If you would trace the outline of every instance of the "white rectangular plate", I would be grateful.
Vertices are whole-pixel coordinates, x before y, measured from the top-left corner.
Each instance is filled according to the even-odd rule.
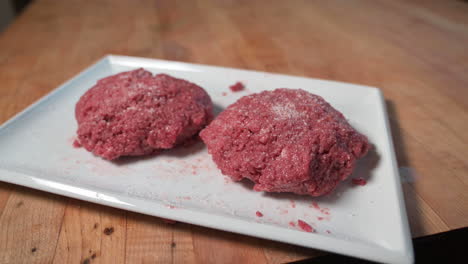
[[[371,260],[395,263],[411,263],[413,259],[412,246],[383,96],[379,90],[375,88],[335,82],[250,71],[159,60],[119,56],[107,56],[10,120],[0,127],[0,180],[75,198],[128,210],[227,231],[350,255]],[[283,87],[290,88],[300,88],[322,96],[345,115],[356,129],[366,135],[375,147],[375,151],[359,162],[353,177],[364,177],[369,182],[364,186],[353,186],[350,180],[341,183],[336,191],[325,197],[316,198],[286,194],[267,194],[253,191],[245,184],[232,182],[217,169],[202,142],[190,147],[174,149],[155,156],[126,159],[122,162],[109,162],[96,157],[81,148],[73,148],[72,144],[77,126],[74,116],[74,107],[79,97],[99,79],[120,72],[134,69],[141,66],[154,73],[166,73],[198,84],[206,89],[219,111],[246,94]],[[296,225],[299,219],[308,223],[316,230],[312,233],[304,232]],[[246,90],[239,92],[231,92],[228,87],[238,81],[244,82]],[[256,216],[257,211],[262,213],[263,217]]]

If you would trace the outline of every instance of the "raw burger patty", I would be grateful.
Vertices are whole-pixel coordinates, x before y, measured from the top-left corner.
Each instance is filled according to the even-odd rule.
[[[181,79],[177,79],[165,74],[159,74],[155,76],[143,69],[138,69],[132,71],[120,73],[100,80],[80,98],[75,109],[75,116],[78,123],[78,140],[87,150],[106,159],[110,160],[123,156],[134,156],[152,153],[159,149],[169,149],[196,135],[212,118],[212,103],[210,97],[201,87]]]
[[[277,89],[273,91],[267,91],[243,97],[223,111],[215,120],[200,133],[201,138],[206,144],[213,159],[222,172],[237,181],[247,178],[255,183],[254,189],[258,191],[277,192],[290,192],[318,196],[329,193],[343,180],[353,172],[356,160],[364,156],[370,147],[367,138],[352,128],[347,122],[344,116],[319,96],[297,89]]]

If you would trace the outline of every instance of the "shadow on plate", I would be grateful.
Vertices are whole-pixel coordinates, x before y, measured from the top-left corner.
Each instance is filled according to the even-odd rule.
[[[155,153],[143,156],[131,156],[121,157],[115,160],[111,161],[114,164],[118,166],[122,166],[152,159],[155,159],[159,157],[164,157],[183,158],[192,155],[201,151],[205,148],[204,143],[200,140],[198,136],[189,142],[183,145],[175,147],[176,148],[165,150],[160,150]]]
[[[247,190],[249,191],[253,191],[253,188],[255,184],[250,180],[245,178],[240,181],[236,182],[233,181],[232,184],[237,184],[241,186]],[[228,177],[227,175],[226,177]]]
[[[341,182],[335,190],[331,193],[322,197],[318,197],[314,200],[330,203],[335,203],[339,200],[345,198],[347,193],[354,191],[359,188],[364,188],[367,186],[362,186],[351,183],[353,178],[362,178],[368,183],[372,183],[372,172],[377,166],[380,160],[380,157],[375,146],[372,146],[366,156],[361,159],[357,161],[356,166],[353,172],[345,181]]]
[[[224,109],[223,107],[215,103],[213,103],[213,111],[214,117],[217,117]]]

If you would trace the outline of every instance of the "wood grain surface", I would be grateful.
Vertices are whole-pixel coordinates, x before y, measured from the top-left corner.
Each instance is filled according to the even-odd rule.
[[[399,1],[370,0],[354,1],[278,1],[216,0],[179,1],[165,0],[61,1],[37,0],[32,3],[7,30],[0,35],[0,119],[2,123],[63,82],[105,55],[110,53],[250,69],[342,81],[380,87],[385,94],[402,178],[412,234],[416,237],[468,226],[468,69],[468,3],[454,0],[443,1],[431,0]],[[181,223],[169,226],[157,218],[110,208],[0,182],[0,263],[281,263],[325,254],[318,251],[204,228]]]

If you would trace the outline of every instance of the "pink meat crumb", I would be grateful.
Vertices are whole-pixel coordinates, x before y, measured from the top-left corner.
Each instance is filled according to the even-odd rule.
[[[77,140],[75,139],[73,142],[73,146],[74,148],[78,148],[82,147],[81,143]]]
[[[292,221],[290,221],[289,224],[289,226],[294,227],[297,225]]]
[[[301,220],[298,220],[298,226],[303,230],[307,232],[314,232],[314,230],[310,225],[305,222]]]
[[[263,215],[260,211],[256,211],[256,216],[259,217],[263,217]]]
[[[317,202],[312,202],[312,207],[315,209],[320,210],[320,208]]]
[[[233,85],[232,85],[229,87],[232,92],[236,92],[241,91],[245,89],[245,87],[241,82],[237,82]]]
[[[330,230],[326,230],[327,233],[330,234],[331,234],[331,231]]]
[[[352,181],[353,184],[356,185],[363,186],[367,184],[367,181],[365,179],[361,178],[353,178]]]

